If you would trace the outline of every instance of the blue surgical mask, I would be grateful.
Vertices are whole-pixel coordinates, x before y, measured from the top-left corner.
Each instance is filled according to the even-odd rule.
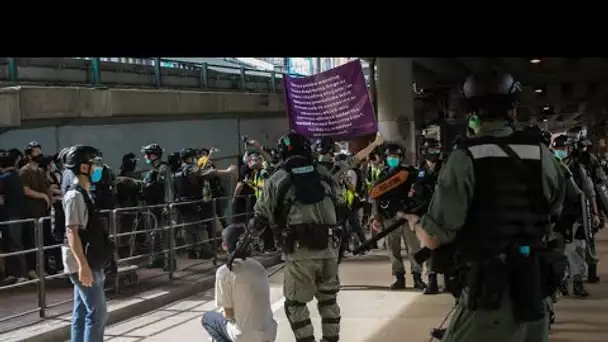
[[[102,177],[102,173],[103,169],[100,167],[95,167],[93,170],[93,171],[90,176],[90,179],[92,183],[96,183],[100,181]]]
[[[389,157],[387,158],[386,159],[387,165],[391,168],[397,167],[400,163],[400,159],[398,158],[393,157]]]
[[[146,158],[145,161],[146,164],[149,165],[151,164],[151,160],[148,158]]]
[[[568,152],[565,150],[553,150],[554,156],[562,160],[567,158],[568,156]]]

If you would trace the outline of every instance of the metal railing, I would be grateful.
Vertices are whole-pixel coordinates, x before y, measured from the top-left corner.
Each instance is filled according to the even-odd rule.
[[[227,63],[223,65],[179,61],[157,58],[119,58],[105,57],[47,58],[22,58],[10,57],[0,59],[0,81],[16,84],[70,85],[79,86],[108,87],[172,88],[176,89],[229,90],[263,92],[278,92],[283,90],[282,80],[283,74],[279,72],[247,68],[243,66],[231,65]]]
[[[198,201],[124,208],[100,211],[100,215],[106,222],[111,239],[116,243],[117,249],[115,256],[117,271],[108,289],[118,293],[124,287],[121,281],[121,275],[128,272],[134,272],[148,265],[147,259],[163,256],[169,260],[160,275],[166,275],[169,280],[178,279],[176,272],[191,269],[195,266],[211,262],[215,267],[221,258],[218,252],[219,229],[217,224],[219,220],[229,218],[227,215],[217,216],[217,206],[223,201],[232,202],[232,197],[220,197],[208,202]],[[37,219],[29,219],[0,222],[0,226],[13,227],[15,232],[24,229],[32,229],[35,248],[0,253],[0,260],[20,258],[23,266],[27,265],[25,259],[34,253],[36,261],[36,274],[37,278],[0,287],[0,292],[11,290],[35,284],[37,298],[36,307],[8,316],[0,317],[0,323],[37,312],[41,318],[47,317],[46,310],[72,301],[72,299],[53,303],[47,302],[47,282],[53,279],[66,278],[71,274],[66,272],[50,275],[45,274],[45,264],[51,253],[55,252],[55,263],[62,263],[60,251],[64,243],[44,244],[45,229],[50,229],[50,216]],[[197,247],[206,244],[210,253],[208,259],[180,268],[177,262],[177,255],[180,251]],[[206,238],[178,244],[176,238],[191,225],[196,225],[193,231],[204,230],[208,233]],[[180,217],[187,216],[182,214],[187,207],[194,208],[199,217],[209,216],[209,218],[183,222]],[[153,242],[155,234],[160,234],[160,239],[168,239],[160,247]],[[251,208],[250,204],[253,196],[243,196],[246,208]],[[245,216],[244,223],[252,212],[244,212],[230,217]],[[143,242],[145,246],[136,246],[137,242]]]

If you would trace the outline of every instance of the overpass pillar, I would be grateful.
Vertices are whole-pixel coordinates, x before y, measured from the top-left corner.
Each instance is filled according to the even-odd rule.
[[[397,141],[405,147],[407,160],[412,163],[415,162],[417,150],[416,145],[416,132],[414,116],[413,78],[412,67],[412,58],[377,58],[376,62],[377,74],[377,94],[378,120],[379,130],[387,141]]]

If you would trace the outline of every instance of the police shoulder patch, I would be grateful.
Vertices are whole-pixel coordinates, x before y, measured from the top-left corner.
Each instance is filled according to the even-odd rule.
[[[418,178],[423,178],[425,176],[425,172],[424,170],[420,170],[418,174]]]

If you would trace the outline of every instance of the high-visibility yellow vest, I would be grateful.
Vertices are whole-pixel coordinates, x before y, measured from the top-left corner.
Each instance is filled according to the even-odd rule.
[[[382,168],[374,166],[369,166],[369,170],[368,170],[371,174],[371,181],[366,177],[367,184],[368,188],[372,188],[370,187],[378,180],[380,175],[382,171]]]
[[[263,177],[261,177],[261,173],[260,171],[256,172],[254,179],[255,190],[255,194],[256,198],[258,201],[262,196],[263,191],[264,181]]]

